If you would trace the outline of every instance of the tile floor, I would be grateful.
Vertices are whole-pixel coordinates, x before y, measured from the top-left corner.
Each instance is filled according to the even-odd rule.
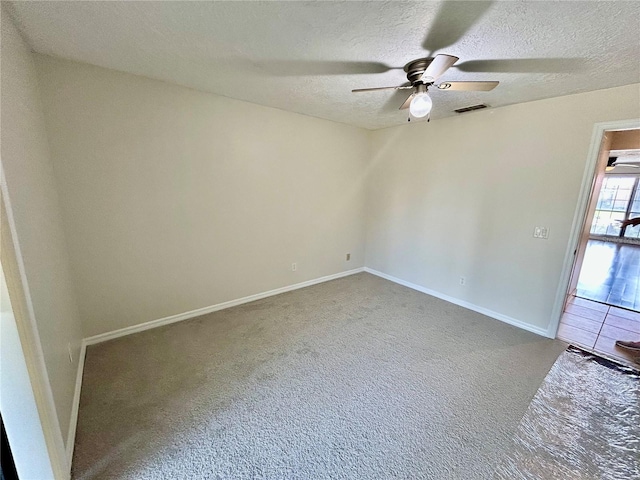
[[[640,313],[578,297],[572,296],[567,303],[561,321],[557,335],[559,339],[578,346],[586,350],[597,353],[629,365],[636,367],[640,364],[640,352],[630,352],[615,346],[615,340],[621,340],[636,341],[640,340]]]

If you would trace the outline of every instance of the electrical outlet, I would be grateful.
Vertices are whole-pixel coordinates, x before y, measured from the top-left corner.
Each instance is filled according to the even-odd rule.
[[[71,345],[72,344],[68,343],[68,350],[69,362],[72,363],[73,363],[73,356],[72,352]]]
[[[292,263],[291,268],[292,271],[296,271],[297,269],[297,265],[296,263]]]
[[[461,276],[459,281],[460,285],[466,285],[466,278],[463,276]]]
[[[350,261],[351,255],[352,254],[348,253],[346,255],[346,261]]]

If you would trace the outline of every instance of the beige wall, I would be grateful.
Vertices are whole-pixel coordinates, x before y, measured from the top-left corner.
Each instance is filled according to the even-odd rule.
[[[376,131],[372,135],[372,161],[369,168],[367,222],[366,265],[387,274],[489,310],[539,329],[548,330],[551,317],[594,125],[598,122],[636,118],[640,116],[640,85],[623,87],[521,104],[434,121]],[[532,238],[535,225],[551,228],[548,240]],[[466,276],[466,286],[459,285],[460,276]]]
[[[86,337],[365,265],[369,267],[518,321],[544,332],[548,328],[594,123],[639,116],[638,85],[541,101],[372,132],[242,102],[97,67],[36,55],[51,151]],[[551,228],[548,241],[532,238],[534,225]],[[297,262],[299,271],[291,272],[291,262]],[[351,263],[344,260],[346,252],[352,253]],[[466,277],[466,286],[459,285],[460,276]],[[365,176],[369,202],[365,205]]]
[[[66,241],[63,230],[58,197],[50,157],[35,68],[31,53],[6,15],[2,15],[1,59],[1,159],[6,185],[3,195],[7,193],[6,205],[11,210],[14,232],[3,229],[2,236],[15,234],[17,258],[13,259],[21,267],[26,278],[25,293],[39,336],[48,378],[52,391],[62,438],[66,438],[70,419],[82,332],[69,266]],[[74,362],[70,363],[67,350],[68,342],[72,347]],[[5,274],[19,275],[14,269],[5,269]],[[8,282],[22,280],[7,277]]]
[[[635,129],[633,130],[619,131],[611,133],[612,140],[610,150],[635,150],[640,149],[640,129]]]
[[[86,337],[359,267],[364,265],[364,197],[363,177],[369,150],[368,131],[234,100],[120,72],[36,55],[51,151],[64,213],[64,220]],[[297,271],[291,271],[291,263],[297,262]],[[351,261],[345,261],[345,253],[351,253]]]

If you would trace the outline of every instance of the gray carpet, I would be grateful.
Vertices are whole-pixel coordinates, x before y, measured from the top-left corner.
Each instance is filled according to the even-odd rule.
[[[363,273],[89,347],[87,352],[73,467],[74,479],[250,479],[369,479],[392,478],[469,479],[490,478],[503,455],[510,450],[512,437],[534,394],[565,345],[543,338],[432,297]]]

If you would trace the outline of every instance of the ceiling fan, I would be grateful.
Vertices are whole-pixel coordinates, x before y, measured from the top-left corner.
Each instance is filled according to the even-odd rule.
[[[612,171],[616,167],[625,167],[640,168],[640,150],[630,150],[626,151],[611,151],[610,154],[613,155],[609,157],[605,170],[608,172]]]
[[[409,83],[399,86],[356,89],[351,91],[355,93],[390,89],[397,90],[414,90],[401,106],[400,110],[409,108],[410,114],[418,119],[429,115],[432,108],[432,101],[428,93],[429,88],[433,87],[439,90],[464,91],[489,91],[495,88],[499,83],[498,81],[454,81],[435,84],[438,79],[452,66],[460,59],[452,55],[440,54],[432,58],[424,58],[411,61],[404,67]]]

